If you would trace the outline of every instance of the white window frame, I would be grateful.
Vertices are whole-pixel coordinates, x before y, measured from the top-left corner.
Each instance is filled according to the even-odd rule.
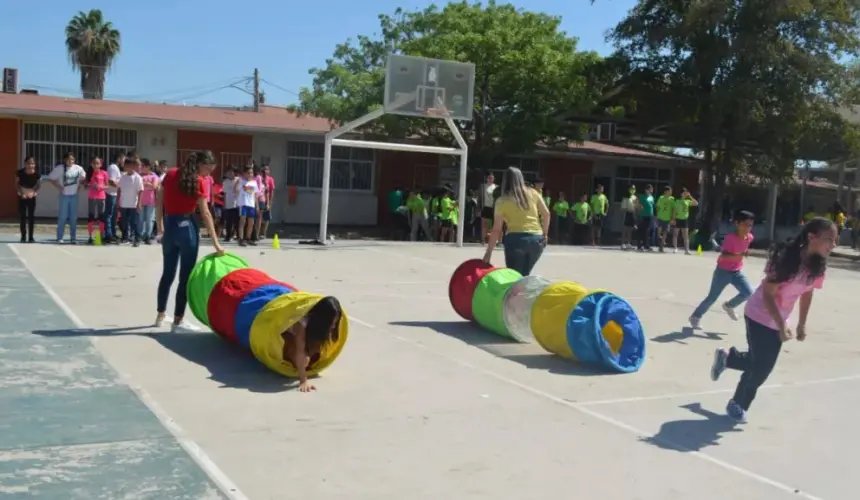
[[[375,193],[377,151],[372,149],[372,159],[357,159],[353,157],[359,150],[356,148],[342,147],[350,153],[350,159],[345,159],[332,157],[332,163],[348,161],[350,165],[350,188],[340,188],[330,187],[330,191],[348,193]],[[315,156],[310,153],[312,144],[318,144],[323,147],[323,143],[312,141],[289,141],[287,147],[286,167],[284,179],[284,187],[288,189],[290,185],[288,181],[290,177],[291,160],[304,160],[307,162],[305,179],[309,180],[311,176],[311,160],[319,162],[320,176],[322,173],[324,155]],[[354,168],[356,164],[362,164],[370,167],[370,175],[369,188],[354,188],[355,172]],[[308,156],[290,155],[290,143],[304,144],[308,145]],[[316,187],[296,185],[297,191],[310,192],[318,192],[322,191],[322,186]]]
[[[612,189],[614,190],[619,181],[623,182],[625,186],[634,185],[637,187],[637,192],[642,192],[645,185],[650,184],[653,186],[655,195],[659,195],[664,185],[674,186],[675,169],[672,167],[654,167],[650,166],[646,167],[641,166],[621,165],[615,165],[613,175],[613,184]],[[644,178],[632,177],[633,170],[637,168],[643,168],[654,169],[656,173],[656,177],[652,178]],[[669,180],[659,180],[659,170],[669,171]],[[618,174],[620,168],[628,168],[631,175],[621,176]],[[612,192],[614,202],[614,197],[623,196],[627,192],[625,187],[620,193]]]
[[[135,143],[139,142],[139,133],[136,129],[130,128],[110,127],[86,125],[62,124],[64,123],[35,122],[29,121],[22,123],[21,133],[22,147],[22,160],[27,157],[27,146],[31,144],[41,144],[51,147],[51,162],[47,165],[39,165],[38,168],[41,175],[45,176],[49,175],[56,165],[62,163],[62,158],[56,158],[56,148],[60,145],[66,145],[74,147],[105,148],[109,156],[112,149],[123,149],[130,151],[137,149],[137,144],[130,145],[116,144],[110,144],[110,134],[111,130],[121,130],[130,132],[134,132]],[[107,139],[106,144],[98,144],[74,142],[74,143],[56,141],[58,126],[72,127],[82,129],[101,129],[105,130]],[[53,140],[49,141],[27,139],[26,133],[28,125],[45,126],[50,126],[52,129],[52,136]],[[101,158],[106,164],[110,164],[114,158]],[[89,165],[81,165],[85,168]]]
[[[510,157],[505,159],[503,167],[493,168],[487,169],[484,178],[488,174],[493,174],[497,184],[501,183],[505,170],[510,166],[520,168],[527,183],[532,183],[538,178],[542,177],[543,169],[543,162],[542,158],[534,157]],[[536,162],[537,169],[523,169],[524,162]]]

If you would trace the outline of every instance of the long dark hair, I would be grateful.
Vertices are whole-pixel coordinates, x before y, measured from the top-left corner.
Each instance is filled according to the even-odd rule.
[[[340,303],[335,297],[327,296],[322,299],[310,309],[307,316],[306,337],[306,344],[308,352],[319,352],[326,343],[333,342],[337,342],[339,336],[338,331],[338,324],[342,315],[342,309]]]
[[[766,268],[767,280],[772,283],[781,283],[791,280],[803,269],[808,273],[808,282],[810,283],[825,274],[827,261],[823,256],[805,256],[810,235],[818,235],[831,229],[835,223],[823,217],[816,217],[805,224],[798,235],[782,243],[775,244],[770,250]]]
[[[198,176],[199,166],[205,164],[214,164],[215,160],[212,152],[208,150],[203,150],[191,154],[183,165],[179,167],[179,187],[180,191],[189,196],[194,197],[198,195]]]

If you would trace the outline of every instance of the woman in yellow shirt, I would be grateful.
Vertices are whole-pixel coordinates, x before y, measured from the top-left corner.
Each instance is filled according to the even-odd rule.
[[[504,173],[501,190],[501,195],[495,204],[493,226],[488,239],[487,249],[483,260],[489,264],[494,248],[501,237],[503,226],[507,224],[507,233],[503,240],[506,266],[517,271],[524,276],[529,274],[540,257],[545,246],[550,223],[550,213],[540,193],[526,186],[521,170],[510,166]]]

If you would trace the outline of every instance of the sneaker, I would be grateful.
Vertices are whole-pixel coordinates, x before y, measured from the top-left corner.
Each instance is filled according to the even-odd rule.
[[[139,247],[140,245],[138,241],[134,241],[132,245],[134,247]]]
[[[163,325],[164,317],[158,314],[153,324],[154,327],[159,328]]]
[[[726,410],[727,414],[730,418],[736,422],[741,423],[747,423],[746,415],[746,411],[738,404],[734,400],[730,400],[727,405]]]
[[[689,249],[685,249],[684,254],[687,255],[691,255],[691,251],[690,253]]]
[[[257,246],[258,244],[256,240],[251,240],[247,243],[250,244],[252,246]]]
[[[28,243],[35,243],[35,239],[32,237],[31,236],[28,240]]]
[[[246,240],[239,240],[238,245],[242,247],[248,246]]]
[[[722,304],[722,308],[726,313],[732,320],[737,321],[739,319],[735,310],[726,303]]]
[[[694,329],[700,329],[700,320],[702,319],[694,316],[690,316],[689,319],[690,326]]]
[[[726,370],[726,366],[728,357],[728,353],[724,348],[719,348],[715,350],[715,351],[711,368],[710,373],[711,380],[716,382],[720,377],[725,370]]]
[[[89,245],[93,245],[94,243],[94,241],[92,237],[89,237],[87,241],[88,246]]]
[[[23,235],[20,239],[20,243],[25,243],[26,241],[26,237],[24,236]]]
[[[199,332],[202,330],[194,324],[184,321],[178,324],[174,322],[171,327],[171,333],[188,333]]]

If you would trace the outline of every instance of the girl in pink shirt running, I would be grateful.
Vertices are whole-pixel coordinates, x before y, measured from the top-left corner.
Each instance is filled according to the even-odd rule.
[[[815,290],[822,288],[829,254],[836,245],[838,235],[836,225],[830,220],[823,218],[815,218],[804,225],[799,235],[788,242],[777,245],[771,250],[765,273],[765,277],[746,305],[745,314],[748,348],[747,352],[740,352],[734,346],[728,350],[721,348],[716,350],[711,370],[711,378],[716,382],[727,367],[743,372],[733,397],[727,404],[727,414],[737,422],[746,422],[746,415],[759,387],[767,380],[775,365],[783,343],[793,338],[803,342],[807,337],[805,326]],[[800,304],[798,321],[794,333],[788,324],[788,319],[795,305],[799,300]]]
[[[700,320],[709,309],[719,298],[724,289],[730,284],[735,287],[738,292],[736,296],[722,305],[722,309],[734,320],[738,320],[735,308],[742,304],[752,293],[752,288],[742,271],[743,261],[753,240],[752,229],[755,215],[747,211],[739,211],[734,218],[736,231],[726,236],[721,246],[721,252],[717,260],[717,265],[713,275],[708,294],[694,311],[689,320],[691,326],[695,329],[700,328]]]

